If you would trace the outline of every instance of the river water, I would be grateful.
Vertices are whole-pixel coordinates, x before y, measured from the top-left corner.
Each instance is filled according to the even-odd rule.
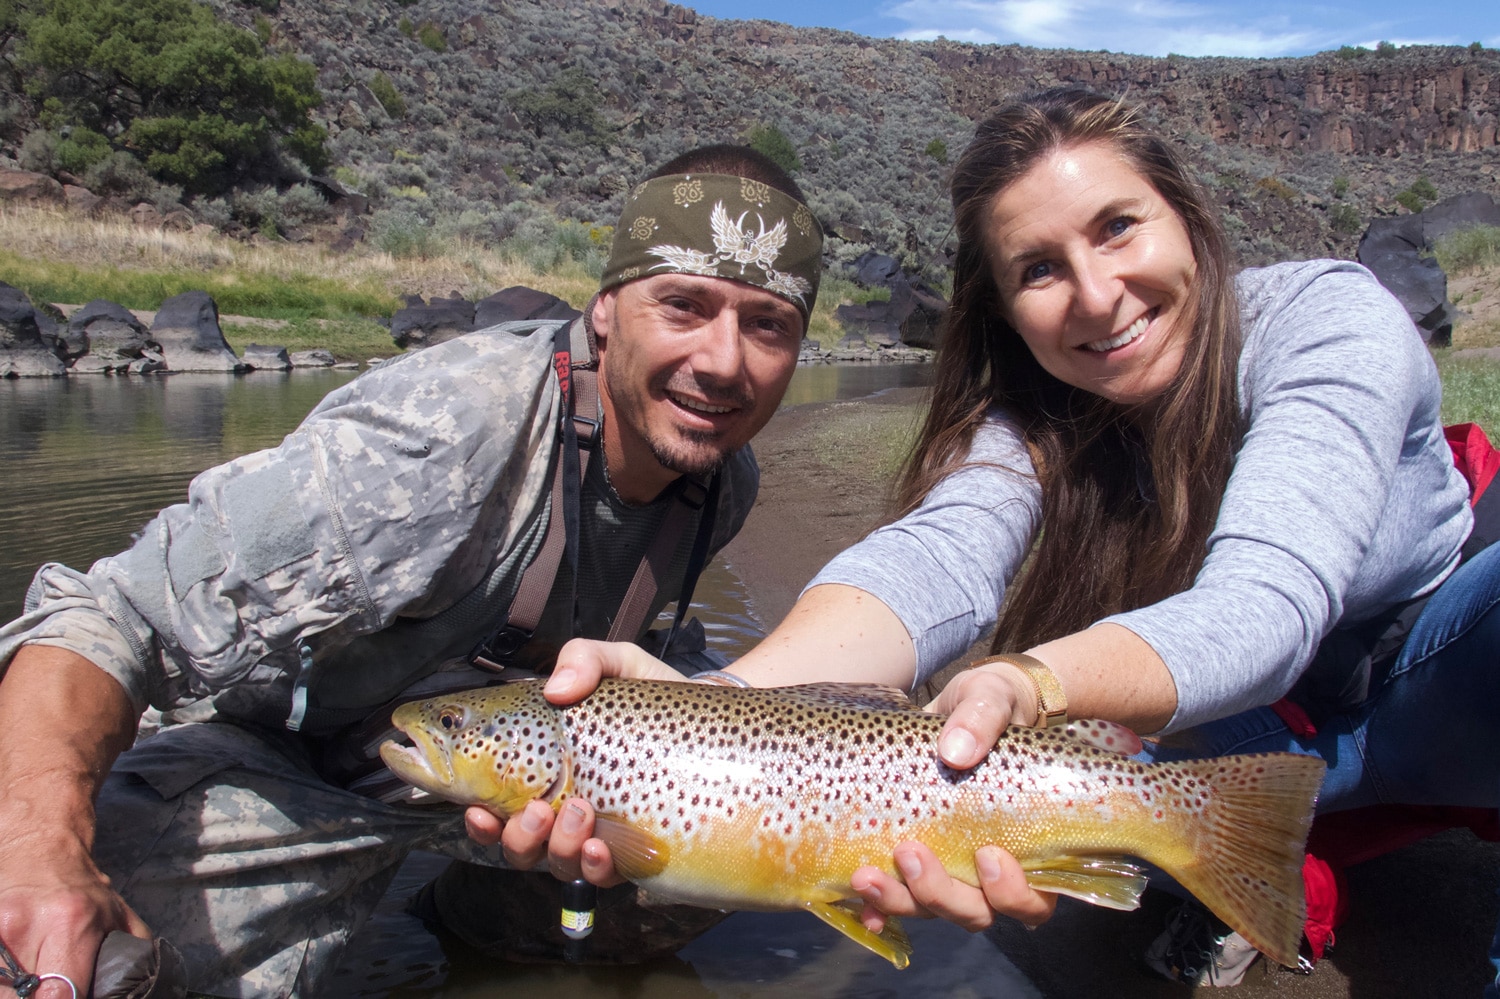
[[[323,370],[241,376],[184,374],[142,378],[87,377],[0,381],[0,620],[18,614],[31,576],[42,561],[59,561],[80,568],[122,549],[159,508],[181,499],[195,473],[233,457],[277,444],[328,391],[355,376],[355,372]],[[915,949],[913,966],[900,973],[809,915],[736,913],[668,960],[632,967],[586,968],[495,964],[436,936],[403,910],[405,900],[447,861],[421,853],[408,860],[379,910],[354,941],[340,973],[337,995],[368,997],[518,997],[585,994],[597,997],[835,995],[1035,996],[1037,992],[985,936],[972,936],[947,923],[922,921],[908,926]],[[919,365],[826,365],[798,369],[783,405],[863,397],[885,389],[930,383],[931,367]],[[746,611],[746,591],[730,565],[710,565],[695,593],[695,611],[704,622],[714,647],[734,656],[756,643],[765,626]]]

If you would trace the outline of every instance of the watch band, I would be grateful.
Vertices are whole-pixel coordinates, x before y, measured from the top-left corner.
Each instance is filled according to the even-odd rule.
[[[1018,668],[1031,684],[1035,694],[1037,711],[1034,727],[1045,728],[1066,724],[1068,705],[1066,695],[1058,678],[1044,663],[1032,656],[1022,653],[1007,653],[990,656],[975,663],[974,667],[993,662],[1003,662]]]

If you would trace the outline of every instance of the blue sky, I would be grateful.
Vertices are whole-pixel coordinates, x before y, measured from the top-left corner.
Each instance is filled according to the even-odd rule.
[[[1373,48],[1379,40],[1400,44],[1469,44],[1475,41],[1500,49],[1500,3],[1495,0],[1437,0],[1420,4],[1402,0],[1016,0],[685,0],[685,5],[707,15],[722,18],[774,20],[801,26],[831,27],[872,36],[922,40],[943,36],[960,41],[1163,55],[1268,57],[1304,55],[1349,44]]]

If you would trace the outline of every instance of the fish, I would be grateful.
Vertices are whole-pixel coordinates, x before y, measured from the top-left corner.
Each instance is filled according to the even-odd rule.
[[[1153,764],[1130,759],[1142,743],[1130,729],[1106,721],[1078,721],[1062,729],[1009,728],[984,760],[968,771],[949,768],[936,753],[944,717],[921,710],[895,687],[835,683],[759,688],[607,678],[583,701],[562,708],[548,703],[536,679],[408,702],[393,711],[392,724],[408,741],[388,738],[378,749],[382,760],[402,781],[448,802],[483,806],[508,819],[536,798],[557,808],[570,796],[586,797],[596,810],[595,834],[609,845],[617,873],[661,900],[729,910],[810,912],[899,968],[908,966],[912,946],[896,919],[876,934],[863,924],[850,877],[869,864],[899,878],[892,852],[901,841],[916,840],[932,849],[952,876],[977,886],[975,850],[992,843],[1014,854],[1033,887],[1117,909],[1137,908],[1147,877],[1135,857],[1163,870],[1272,960],[1295,967],[1305,914],[1301,868],[1324,763],[1316,757],[1274,752]]]

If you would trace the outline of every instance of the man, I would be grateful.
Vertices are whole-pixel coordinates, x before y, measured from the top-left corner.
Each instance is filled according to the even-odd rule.
[[[231,996],[318,994],[349,935],[375,905],[403,857],[417,846],[494,864],[500,829],[492,814],[470,809],[471,842],[453,814],[389,804],[339,786],[340,736],[420,681],[467,675],[470,655],[544,668],[568,636],[605,637],[664,524],[686,520],[639,618],[647,623],[693,574],[692,564],[730,539],[750,509],[758,477],[747,443],[772,415],[792,375],[819,277],[821,234],[793,181],[763,157],[738,147],[706,147],[669,162],[628,197],[599,294],[573,328],[510,323],[385,363],[332,393],[281,446],[207,471],[193,481],[188,502],[162,511],[131,549],[81,573],[53,564],[39,570],[22,617],[0,631],[0,939],[28,971],[68,977],[84,995],[102,935],[113,929],[164,936],[183,950],[193,990]],[[555,372],[591,368],[597,352],[597,410]],[[173,724],[130,748],[146,705],[173,711]],[[571,448],[571,436],[602,428],[595,455]],[[504,851],[513,859],[539,842],[519,828]],[[66,983],[49,978],[37,996],[68,996]],[[551,585],[522,582],[535,565]]]

